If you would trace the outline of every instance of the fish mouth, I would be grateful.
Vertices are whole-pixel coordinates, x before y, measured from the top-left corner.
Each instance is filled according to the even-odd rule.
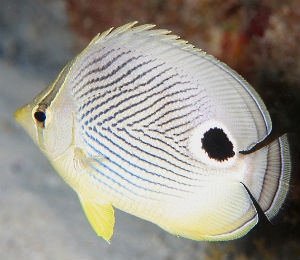
[[[14,115],[14,118],[18,124],[22,126],[24,129],[35,142],[36,142],[37,137],[35,124],[33,121],[31,113],[32,109],[32,106],[29,104],[27,104],[17,110]]]
[[[17,122],[26,129],[29,127],[25,127],[31,123],[30,121],[31,113],[30,106],[28,104],[20,108],[15,112],[14,117]]]

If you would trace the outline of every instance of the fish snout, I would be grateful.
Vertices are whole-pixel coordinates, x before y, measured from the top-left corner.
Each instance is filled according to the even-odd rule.
[[[31,119],[31,110],[29,105],[28,104],[20,108],[15,112],[14,117],[17,122],[26,129],[29,127],[25,127],[29,124],[33,124],[32,123],[30,119]]]

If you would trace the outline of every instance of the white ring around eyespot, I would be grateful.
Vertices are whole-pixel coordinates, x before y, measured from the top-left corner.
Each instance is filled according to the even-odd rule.
[[[214,120],[208,120],[197,126],[193,129],[191,135],[189,139],[188,146],[189,151],[194,158],[210,166],[218,168],[227,168],[231,167],[234,163],[236,159],[238,154],[236,142],[230,132],[225,126],[222,122]],[[221,162],[215,159],[209,157],[207,152],[202,148],[202,144],[201,140],[206,132],[212,128],[218,128],[222,129],[229,139],[233,146],[234,156],[225,160]]]

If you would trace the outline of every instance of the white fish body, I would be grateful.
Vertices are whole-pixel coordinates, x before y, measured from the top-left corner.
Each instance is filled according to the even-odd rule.
[[[153,25],[134,26],[134,22],[96,36],[83,52],[71,61],[60,74],[57,80],[27,105],[16,112],[15,118],[28,132],[58,172],[77,193],[88,219],[98,235],[109,241],[113,233],[114,217],[114,207],[155,223],[173,234],[196,240],[229,240],[244,236],[258,221],[258,215],[249,192],[269,219],[277,214],[288,192],[290,173],[289,149],[286,136],[281,137],[262,149],[248,154],[243,154],[239,151],[247,151],[267,137],[271,130],[271,120],[266,108],[252,87],[229,67],[165,30],[152,30]]]

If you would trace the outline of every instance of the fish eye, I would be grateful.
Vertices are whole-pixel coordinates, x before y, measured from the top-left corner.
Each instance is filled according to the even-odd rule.
[[[237,156],[237,147],[235,141],[230,132],[223,123],[215,120],[209,120],[194,128],[189,140],[189,146],[188,144],[189,151],[194,158],[208,165],[219,168],[230,167],[234,162]]]
[[[40,127],[44,128],[48,128],[51,123],[52,119],[52,115],[51,110],[50,108],[44,105],[37,105],[32,111],[32,117],[36,124]]]
[[[37,111],[34,113],[34,117],[38,122],[43,123],[44,123],[46,119],[46,115],[45,112],[41,111]]]

